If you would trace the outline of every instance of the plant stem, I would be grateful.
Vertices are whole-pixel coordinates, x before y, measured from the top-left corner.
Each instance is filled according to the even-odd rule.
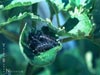
[[[89,37],[84,37],[84,39],[86,39],[90,41],[96,45],[100,47],[100,38],[96,39],[88,36]],[[77,40],[82,40],[80,39],[69,37],[67,38],[60,39],[61,43],[70,42],[68,41]]]
[[[4,35],[4,36],[17,43],[18,43],[19,39],[19,36],[18,35],[6,30],[2,28],[0,29],[0,33]]]
[[[50,18],[51,22],[53,20],[53,16],[55,15],[51,15]]]
[[[97,39],[88,37],[86,39],[90,41],[99,47],[100,47],[100,38]]]
[[[20,35],[25,25],[25,23],[22,19],[20,26],[20,31],[19,33]]]
[[[52,4],[51,2],[51,7],[52,7],[55,13],[57,21],[58,27],[60,27],[60,23],[58,13]]]
[[[33,75],[33,70],[34,68],[29,62],[26,69],[25,75],[29,75],[27,74]]]
[[[42,67],[37,67],[29,63],[28,64],[26,70],[25,75],[36,75],[42,71],[43,70],[45,69]]]
[[[58,27],[60,27],[60,23],[58,14],[57,13],[56,11],[56,17],[58,25]]]
[[[74,40],[78,40],[78,39],[70,37],[67,38],[64,38],[59,40],[63,43],[68,42]]]

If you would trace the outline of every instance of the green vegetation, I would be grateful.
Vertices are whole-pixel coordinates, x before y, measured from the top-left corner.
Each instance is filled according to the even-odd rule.
[[[100,14],[99,16],[100,11],[99,6],[100,1],[98,0],[0,0],[0,75],[4,75],[8,74],[15,75],[100,75],[100,28],[99,24],[100,22],[98,21]],[[67,44],[72,41],[74,45],[75,42],[74,48],[66,48],[67,46],[72,44]],[[63,19],[63,24],[61,24],[61,19]],[[4,67],[4,63],[5,65],[7,67]],[[36,51],[37,52],[32,52],[32,51]],[[41,31],[39,34],[39,30]],[[49,13],[49,18],[48,16]]]

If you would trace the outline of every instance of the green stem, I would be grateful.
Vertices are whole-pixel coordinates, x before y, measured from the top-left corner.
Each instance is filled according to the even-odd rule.
[[[55,13],[57,21],[58,27],[60,27],[60,23],[58,14],[56,10],[52,4],[51,2],[51,7],[52,7]]]
[[[69,42],[70,41],[74,40],[78,40],[78,39],[70,37],[66,38],[60,39],[61,43]]]
[[[53,16],[55,15],[51,15],[50,18],[51,22],[53,20]]]
[[[86,39],[90,41],[99,47],[100,47],[100,38],[96,39],[93,38],[89,36],[87,37],[82,38],[85,39]],[[67,38],[60,39],[61,43],[70,42],[68,41],[77,40],[83,40],[81,39],[69,37]]]
[[[88,37],[86,39],[90,41],[99,47],[100,47],[100,38],[96,39]]]
[[[33,75],[33,72],[34,68],[29,62],[26,69],[25,75],[29,75],[27,74]]]
[[[19,33],[20,35],[25,25],[25,23],[22,19],[20,26],[20,31]]]
[[[0,28],[0,33],[2,34],[9,39],[17,43],[18,43],[19,39],[19,36],[18,35],[11,32],[2,28],[1,30]]]
[[[60,27],[60,23],[58,14],[57,13],[56,11],[56,15],[58,26],[59,27]]]
[[[29,63],[28,64],[26,70],[25,75],[36,75],[41,72],[44,68],[42,67],[37,67]]]

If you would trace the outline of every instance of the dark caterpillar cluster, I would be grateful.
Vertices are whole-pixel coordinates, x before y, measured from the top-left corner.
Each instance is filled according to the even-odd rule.
[[[38,55],[42,52],[44,52],[58,45],[59,45],[55,38],[45,34],[41,31],[37,31],[36,33],[30,32],[28,36],[28,41],[27,41],[29,49],[30,49],[33,54],[34,55]]]

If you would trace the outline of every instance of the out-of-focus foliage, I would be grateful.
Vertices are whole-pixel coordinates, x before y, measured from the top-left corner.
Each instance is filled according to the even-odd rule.
[[[51,11],[51,15],[55,15],[53,14],[58,13],[64,8],[64,3],[60,0],[46,0],[48,3]]]
[[[23,1],[17,0],[13,0],[11,3],[6,6],[5,6],[3,10],[7,10],[17,7],[23,6],[27,6],[40,2],[45,0],[35,0],[37,1],[29,0],[21,0]]]
[[[67,51],[63,51],[65,52],[60,55],[62,56],[58,55],[58,56],[52,67],[50,69],[52,70],[52,74],[59,75],[75,75],[73,74],[80,75],[85,75],[83,74],[88,75],[93,75],[89,72],[84,60],[80,54],[78,49],[74,49],[74,50],[66,52]],[[53,71],[52,68],[56,69]]]
[[[0,75],[52,75],[100,75],[100,24],[99,18],[100,16],[100,4],[99,6],[100,1],[98,0],[0,0]],[[37,41],[40,45],[35,47],[39,49],[39,50],[43,50],[43,52],[37,50],[37,52],[41,55],[31,56],[34,50],[30,49],[30,44],[33,44],[34,41],[36,44],[32,45],[33,46],[37,45],[37,43]],[[30,32],[32,31],[37,34],[38,30],[43,31],[44,31],[43,35],[39,34],[38,34],[34,36],[33,34],[31,35],[35,37],[29,38],[32,40],[28,45],[28,37]],[[67,47],[72,44],[64,44],[70,41],[72,41],[76,45],[72,48],[67,49]],[[50,17],[49,17],[45,19],[41,16],[45,16],[44,12],[49,13],[50,13]],[[60,45],[56,46],[52,43],[57,41]],[[49,42],[44,42],[41,46],[41,44],[40,40],[42,41],[49,40]],[[63,19],[63,25],[61,25],[60,20]],[[48,47],[46,46],[50,47],[47,51],[44,50]],[[46,7],[48,8],[44,8],[44,11],[40,9],[42,9],[42,7]],[[52,49],[51,47],[52,45],[53,47]],[[43,5],[45,6],[40,6]],[[49,11],[46,10],[48,9]],[[57,22],[57,27],[56,25]],[[46,45],[43,44],[45,43]]]

